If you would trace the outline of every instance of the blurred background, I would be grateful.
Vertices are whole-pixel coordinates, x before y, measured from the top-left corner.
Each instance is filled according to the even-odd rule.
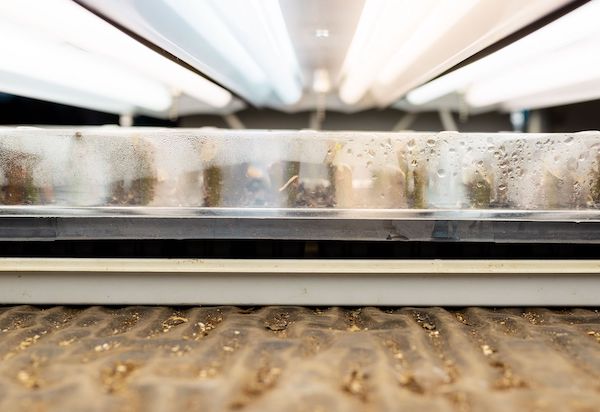
[[[144,126],[338,130],[499,131],[560,132],[600,129],[600,0],[583,1],[553,0],[246,0],[0,0],[0,125],[97,125],[112,124]]]

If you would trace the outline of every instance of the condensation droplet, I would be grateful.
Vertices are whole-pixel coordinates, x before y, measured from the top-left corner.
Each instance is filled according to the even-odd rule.
[[[441,178],[445,177],[446,173],[447,172],[443,169],[439,169],[438,171],[437,169],[437,176]]]

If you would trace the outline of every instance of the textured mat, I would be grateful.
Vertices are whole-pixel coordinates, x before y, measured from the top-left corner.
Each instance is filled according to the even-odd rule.
[[[16,306],[0,308],[0,411],[162,411],[166,410],[331,411],[395,410],[478,411],[600,411],[600,314],[597,310],[499,309],[470,308],[458,310],[430,308],[375,309],[272,307],[250,309],[229,307],[175,308],[158,307],[90,308]]]

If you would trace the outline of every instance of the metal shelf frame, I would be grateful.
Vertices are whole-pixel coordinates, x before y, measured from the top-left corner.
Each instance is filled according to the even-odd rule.
[[[81,207],[77,208],[42,206],[2,206],[0,210],[0,240],[33,240],[141,239],[261,239],[404,241],[454,241],[561,243],[600,243],[600,210],[550,210],[546,211],[504,210],[452,210],[282,209],[252,208],[173,208],[151,207]]]
[[[492,306],[514,305],[529,306],[598,306],[600,293],[600,260],[575,261],[571,260],[453,260],[246,260],[209,259],[195,260],[173,259],[27,259],[0,258],[0,303],[55,304],[219,304],[254,305],[276,304],[299,305],[403,305],[425,306],[432,305],[457,306],[471,305]]]

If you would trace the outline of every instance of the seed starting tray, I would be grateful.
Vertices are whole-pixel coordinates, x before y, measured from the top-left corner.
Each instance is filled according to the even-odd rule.
[[[66,129],[0,128],[0,239],[20,240],[162,238],[297,239],[537,242],[579,242],[591,243],[600,242],[600,132],[559,134],[486,133],[466,134],[452,132],[428,133],[341,132],[131,128],[102,127]]]

